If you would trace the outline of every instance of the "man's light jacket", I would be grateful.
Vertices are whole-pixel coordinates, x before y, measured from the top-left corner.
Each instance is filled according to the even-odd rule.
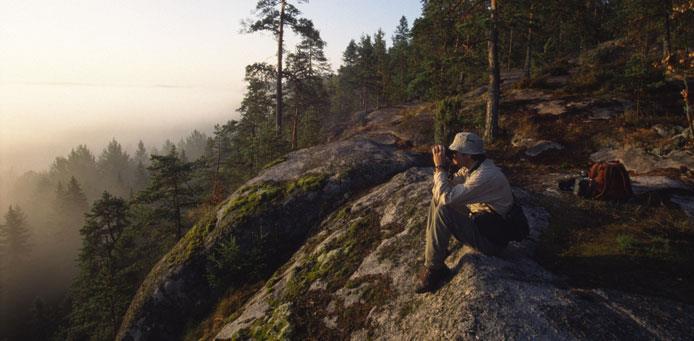
[[[435,202],[439,205],[449,205],[462,211],[466,208],[474,213],[485,210],[492,210],[504,217],[510,210],[513,204],[513,197],[508,180],[498,167],[496,167],[492,160],[486,159],[471,174],[468,169],[463,167],[454,175],[453,179],[449,181],[447,172],[436,172],[434,176],[434,185],[432,191]]]

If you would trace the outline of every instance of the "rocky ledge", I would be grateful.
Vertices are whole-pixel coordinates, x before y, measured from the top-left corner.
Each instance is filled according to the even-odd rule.
[[[426,150],[426,138],[419,132],[422,126],[431,126],[431,114],[419,113],[402,114],[402,110],[369,112],[355,130],[336,132],[337,141],[291,153],[278,160],[205,215],[153,269],[139,289],[124,318],[118,340],[179,339],[229,297],[235,297],[234,308],[215,324],[216,339],[399,339],[686,339],[692,336],[694,306],[666,299],[601,289],[572,289],[566,282],[542,268],[532,257],[539,237],[550,217],[540,204],[542,195],[515,188],[515,193],[531,223],[531,237],[521,243],[512,243],[500,257],[489,257],[454,242],[448,262],[456,275],[435,293],[420,295],[414,294],[415,276],[423,261],[425,221],[431,195],[430,155],[416,152]]]
[[[430,198],[432,168],[411,168],[356,199],[345,204],[321,223],[320,232],[311,238],[230,320],[215,338],[222,340],[247,339],[392,339],[396,340],[437,339],[654,339],[683,339],[690,335],[692,306],[671,301],[604,290],[572,290],[536,263],[532,258],[537,238],[548,222],[548,215],[542,207],[537,206],[533,196],[519,189],[514,190],[531,224],[531,237],[521,243],[512,243],[501,257],[488,257],[467,247],[454,247],[447,262],[457,275],[436,292],[422,295],[414,294],[416,272],[423,262],[425,220]]]

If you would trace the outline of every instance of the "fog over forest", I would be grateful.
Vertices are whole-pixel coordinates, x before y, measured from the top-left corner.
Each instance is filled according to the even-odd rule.
[[[28,305],[38,296],[49,302],[65,292],[77,273],[77,258],[81,242],[79,231],[83,224],[84,216],[92,202],[105,191],[124,198],[130,197],[146,186],[147,178],[145,168],[149,166],[151,154],[167,154],[173,145],[192,159],[200,158],[215,123],[208,118],[197,123],[162,126],[157,128],[138,126],[136,122],[118,127],[94,125],[82,134],[65,129],[54,131],[52,144],[27,141],[27,149],[4,150],[2,162],[3,169],[0,178],[0,205],[4,223],[8,223],[15,214],[26,228],[29,251],[24,262],[25,267],[17,275],[25,287],[18,291],[17,302]],[[38,165],[27,171],[24,167]],[[31,150],[31,155],[26,155],[26,150]]]

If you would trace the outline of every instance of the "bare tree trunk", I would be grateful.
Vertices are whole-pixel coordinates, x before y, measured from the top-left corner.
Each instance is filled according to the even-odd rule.
[[[509,34],[509,45],[507,59],[506,68],[507,72],[511,70],[512,51],[513,43],[513,28],[511,28]]]
[[[486,112],[485,131],[485,139],[490,143],[494,141],[498,134],[499,98],[500,100],[500,77],[498,51],[497,9],[496,0],[491,0],[491,18],[490,39],[488,43],[489,84]]]
[[[671,30],[670,13],[672,9],[672,1],[666,1],[666,6],[664,14],[664,26],[663,49],[663,57],[670,56],[671,50]]]
[[[686,117],[689,125],[690,133],[690,139],[694,141],[694,122],[692,118],[690,113],[689,102],[689,94],[688,81],[686,76],[685,74],[683,79],[684,85],[684,93],[683,91],[684,106]],[[688,51],[685,52],[688,53]]]
[[[291,142],[291,149],[294,150],[297,148],[297,140],[298,118],[299,113],[298,106],[298,104],[295,108],[295,112],[294,114],[292,127]]]
[[[367,110],[366,88],[366,85],[363,85],[362,88],[362,105],[364,113],[365,116],[368,113]]]
[[[524,67],[524,80],[530,80],[531,74],[531,69],[532,45],[533,25],[534,7],[534,3],[531,2],[530,9],[528,25],[528,32],[526,50],[525,60]]]
[[[176,212],[176,233],[177,240],[181,238],[182,234],[181,210],[180,204],[178,198],[179,200],[178,187],[178,183],[174,182],[173,204]]]
[[[276,93],[276,134],[281,137],[282,131],[282,77],[283,71],[282,67],[283,57],[283,44],[284,22],[286,0],[281,0],[279,21],[278,34],[277,63],[277,78],[276,82],[277,86]]]

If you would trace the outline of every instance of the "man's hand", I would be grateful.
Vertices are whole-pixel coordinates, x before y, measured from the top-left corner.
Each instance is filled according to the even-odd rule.
[[[443,166],[445,158],[444,147],[443,145],[434,145],[432,148],[432,153],[434,165],[438,167],[439,166]]]

